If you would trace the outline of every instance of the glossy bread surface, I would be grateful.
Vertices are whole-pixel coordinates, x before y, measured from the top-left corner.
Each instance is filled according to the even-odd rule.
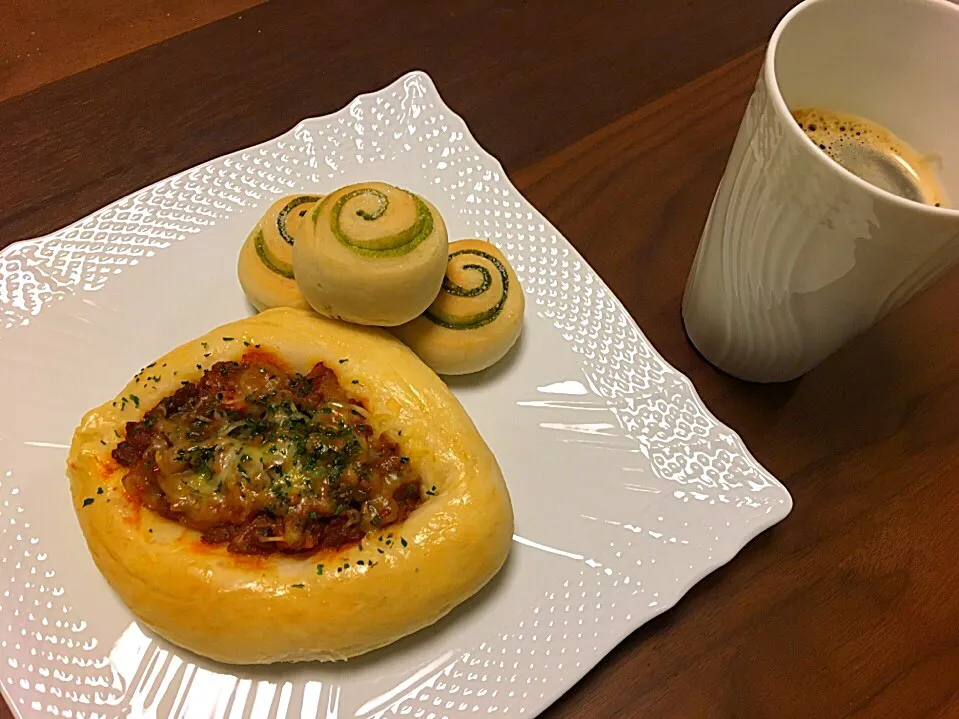
[[[230,663],[345,659],[375,649],[432,623],[483,586],[500,569],[510,549],[513,521],[508,492],[496,460],[469,418],[445,385],[402,344],[383,331],[356,327],[301,310],[277,309],[222,326],[155,361],[160,382],[131,382],[115,398],[84,416],[74,438],[68,463],[74,506],[97,566],[130,609],[162,636],[203,656]],[[237,359],[254,344],[305,373],[318,361],[335,368],[340,379],[366,400],[373,428],[401,434],[400,443],[432,494],[405,521],[369,535],[358,546],[307,556],[238,556],[200,542],[200,534],[140,507],[127,496],[121,483],[123,472],[110,457],[117,433],[174,390],[217,361]]]

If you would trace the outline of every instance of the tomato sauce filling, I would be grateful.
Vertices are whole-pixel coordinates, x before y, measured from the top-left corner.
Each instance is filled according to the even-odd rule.
[[[126,492],[141,505],[183,525],[201,531],[205,544],[226,544],[229,552],[242,554],[298,553],[337,548],[360,541],[367,533],[404,520],[425,499],[421,479],[395,441],[371,428],[363,402],[349,395],[333,370],[319,362],[305,375],[289,371],[276,357],[253,351],[237,361],[216,362],[195,382],[189,382],[148,411],[140,421],[127,423],[125,437],[111,453],[119,465],[128,469],[122,481]]]

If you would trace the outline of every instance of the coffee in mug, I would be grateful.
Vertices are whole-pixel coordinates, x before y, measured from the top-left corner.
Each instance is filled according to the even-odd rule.
[[[909,200],[939,207],[948,206],[944,191],[939,181],[936,166],[941,160],[936,154],[923,155],[887,129],[862,117],[827,109],[813,108],[802,108],[791,111],[792,116],[810,139],[833,160],[852,173],[874,186]]]
[[[959,107],[959,4],[942,0],[804,0],[781,21],[767,47],[765,61],[711,207],[683,298],[683,319],[689,340],[710,363],[736,377],[759,382],[787,381],[799,377],[959,263],[959,211],[948,204],[948,198],[959,204],[959,133],[954,129]]]

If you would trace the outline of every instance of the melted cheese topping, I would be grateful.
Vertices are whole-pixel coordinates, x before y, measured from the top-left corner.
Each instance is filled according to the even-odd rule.
[[[369,531],[403,520],[423,499],[420,479],[394,440],[374,432],[361,401],[348,395],[332,370],[319,363],[307,376],[287,371],[277,358],[251,352],[239,362],[220,362],[148,411],[140,422],[127,424],[127,435],[114,452],[114,458],[129,470],[123,481],[128,493],[147,507],[167,517],[204,532],[204,540],[212,543],[229,542],[229,550],[240,553],[294,552],[341,546],[360,540]]]

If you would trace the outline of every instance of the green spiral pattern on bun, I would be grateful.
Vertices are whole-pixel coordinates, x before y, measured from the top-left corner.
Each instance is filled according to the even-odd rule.
[[[388,257],[404,255],[412,251],[433,232],[434,226],[433,214],[421,198],[413,193],[401,190],[397,194],[402,193],[399,200],[407,199],[412,205],[412,213],[406,208],[391,208],[392,204],[400,204],[390,199],[384,192],[372,187],[359,187],[336,197],[329,211],[329,225],[331,234],[344,246],[359,254],[370,257]],[[344,212],[348,219],[358,218],[363,223],[373,223],[363,238],[353,233],[344,220]],[[411,221],[403,226],[398,216],[412,214]],[[319,205],[314,211],[314,220],[322,211]]]
[[[293,255],[292,249],[295,244],[297,236],[312,230],[311,219],[308,215],[312,209],[312,204],[318,204],[322,198],[315,195],[295,195],[282,198],[274,202],[264,215],[253,237],[256,254],[267,269],[289,280],[294,280]]]
[[[287,243],[291,246],[295,244],[295,239],[292,234],[291,229],[288,225],[290,213],[295,209],[300,206],[307,203],[314,203],[319,201],[322,197],[313,195],[300,195],[292,198],[281,208],[277,214],[276,221],[276,226],[279,236]],[[310,208],[304,208],[299,215],[302,218],[308,213]]]
[[[314,204],[318,204],[322,197],[315,195],[296,194],[278,198],[271,203],[244,242],[239,253],[237,268],[239,282],[251,304],[259,311],[275,307],[310,307],[300,291],[294,276],[293,250],[296,243],[312,235],[313,227],[310,215]]]
[[[271,253],[267,245],[262,229],[255,232],[253,240],[257,255],[265,267],[271,271],[285,278],[292,280],[294,279],[294,272],[292,264],[284,262]]]
[[[440,294],[423,315],[432,322],[448,329],[459,330],[468,330],[480,328],[494,321],[502,311],[510,291],[509,275],[505,266],[493,254],[477,249],[461,249],[451,253]],[[493,302],[489,306],[477,311],[475,300],[465,304],[464,299],[474,300],[488,293],[492,294],[485,300]],[[461,256],[463,261],[454,261]]]
[[[439,294],[421,315],[402,325],[391,328],[392,332],[418,355],[428,366],[441,375],[460,375],[484,370],[502,359],[516,342],[522,331],[525,300],[521,284],[504,253],[490,242],[480,239],[465,239],[450,243],[445,274]]]
[[[314,310],[321,314],[360,324],[380,326],[396,326],[421,315],[439,293],[447,264],[449,246],[446,227],[440,212],[426,199],[404,189],[380,182],[365,182],[342,187],[333,191],[313,208],[308,231],[300,232],[293,248],[293,265],[298,286]]]

